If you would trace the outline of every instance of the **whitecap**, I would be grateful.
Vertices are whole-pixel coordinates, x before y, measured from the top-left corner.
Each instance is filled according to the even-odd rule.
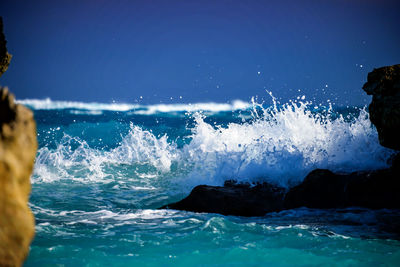
[[[72,114],[79,114],[100,115],[102,111],[117,111],[124,112],[133,110],[133,114],[147,115],[151,115],[159,113],[188,112],[203,111],[215,113],[219,112],[239,110],[244,110],[251,107],[250,103],[239,100],[235,100],[228,103],[217,103],[213,102],[195,103],[182,103],[160,104],[151,104],[145,105],[113,102],[113,103],[84,102],[72,101],[62,101],[52,100],[49,98],[44,99],[30,99],[16,100],[17,103],[25,105],[35,110],[73,109],[92,111],[92,113],[87,113],[80,111],[71,111]]]
[[[62,101],[52,100],[49,98],[44,99],[32,99],[16,100],[17,104],[22,104],[36,110],[42,110],[65,109],[78,109],[98,111],[106,110],[107,111],[126,111],[134,109],[138,107],[139,105],[123,103],[101,103],[93,102],[85,103],[87,102],[67,101]]]

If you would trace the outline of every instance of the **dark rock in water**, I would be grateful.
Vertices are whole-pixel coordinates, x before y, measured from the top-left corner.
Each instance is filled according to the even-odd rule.
[[[285,197],[284,204],[284,209],[289,209],[301,207],[316,208],[340,208],[354,206],[376,209],[387,208],[400,208],[400,179],[399,156],[397,156],[392,167],[387,169],[373,171],[357,172],[349,174],[336,174],[328,170],[322,170],[318,169],[311,172],[300,185],[291,188]]]
[[[400,209],[400,153],[392,159],[393,164],[391,168],[372,171],[355,172],[350,174],[337,174],[328,170],[318,169],[309,173],[302,183],[292,188],[285,194],[285,189],[266,183],[258,184],[254,186],[247,184],[238,184],[232,181],[228,181],[222,186],[214,186],[200,185],[195,187],[188,197],[178,202],[161,207],[166,208],[198,212],[219,213],[225,215],[250,216],[262,216],[267,213],[302,207],[326,209],[332,208],[361,207],[376,209],[388,208],[389,209]]]
[[[375,69],[368,74],[368,81],[364,84],[363,88],[368,94],[373,96],[371,104],[369,105],[370,121],[376,126],[379,136],[379,140],[382,145],[389,148],[400,150],[400,72],[400,64],[396,65]]]
[[[347,190],[348,194],[348,206],[357,206],[375,209],[388,208],[400,208],[400,154],[397,154],[393,159],[391,168],[366,172],[356,173],[356,177],[349,182]]]
[[[6,43],[7,43],[3,31],[3,24],[2,17],[0,17],[0,76],[6,71],[9,65],[12,56],[7,52]]]
[[[281,187],[277,187],[267,183],[257,184],[253,186],[249,184],[238,184],[232,181],[228,181],[222,186],[215,186],[199,185],[194,188],[188,197],[178,202],[164,206],[163,208],[167,208],[181,210],[198,212],[217,213],[225,215],[248,216],[261,216],[269,212],[282,210],[283,206],[283,199],[285,190]]]
[[[317,208],[327,208],[344,207],[346,203],[345,195],[346,185],[348,181],[348,176],[338,175],[328,170],[320,169],[316,169],[308,174],[302,183],[290,189],[285,198],[284,205],[286,209],[302,207]]]

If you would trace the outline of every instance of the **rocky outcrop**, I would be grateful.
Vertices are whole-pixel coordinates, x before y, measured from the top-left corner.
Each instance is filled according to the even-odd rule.
[[[380,170],[359,172],[355,172],[350,174],[336,174],[328,170],[317,169],[308,174],[304,181],[299,185],[290,189],[285,197],[284,204],[284,208],[289,209],[301,207],[316,208],[341,208],[354,206],[374,209],[389,208],[400,208],[400,156],[396,156],[392,168]]]
[[[34,234],[34,218],[28,206],[28,201],[31,189],[30,180],[37,148],[36,131],[36,125],[31,111],[23,106],[14,103],[14,96],[5,88],[0,88],[0,266],[21,266],[28,253],[30,244]],[[3,24],[1,16],[0,18],[0,76],[6,71],[10,62],[12,56],[7,52],[5,37],[3,31]]]
[[[8,67],[12,56],[7,52],[5,34],[4,36],[3,29],[3,24],[2,17],[0,17],[0,76],[6,71]]]
[[[250,216],[261,216],[267,213],[302,207],[315,208],[341,208],[354,206],[374,209],[389,208],[400,208],[400,154],[393,159],[393,164],[391,168],[381,170],[358,172],[347,174],[337,174],[328,170],[318,169],[309,173],[302,183],[292,188],[286,193],[284,189],[267,183],[258,184],[254,186],[247,184],[237,184],[231,181],[226,182],[224,186],[214,186],[200,185],[194,188],[188,197],[178,202],[161,207],[173,209],[197,212],[219,213],[225,215]]]
[[[267,183],[259,184],[252,186],[249,184],[238,184],[232,181],[228,181],[222,186],[215,186],[199,185],[194,188],[188,197],[178,202],[161,207],[166,208],[196,212],[219,213],[225,215],[248,216],[261,216],[268,212],[277,211],[281,210],[283,207],[283,199],[285,190],[279,187],[273,186]]]
[[[400,150],[400,72],[400,64],[397,65],[389,66],[376,69],[369,73],[367,81],[362,88],[366,91],[368,95],[372,95],[372,101],[369,106],[370,120],[376,126],[379,136],[379,140],[382,145],[389,148]]]
[[[34,218],[28,206],[28,201],[31,188],[30,180],[37,148],[36,131],[36,127],[32,112],[28,109],[21,105],[15,104],[13,95],[9,93],[7,88],[0,88],[0,266],[21,266],[28,253],[30,244],[34,234]]]

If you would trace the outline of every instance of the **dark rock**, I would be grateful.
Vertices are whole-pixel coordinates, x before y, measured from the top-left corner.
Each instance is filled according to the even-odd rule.
[[[395,154],[397,155],[392,156],[392,158],[390,160],[391,165],[391,169],[395,172],[400,173],[400,153]]]
[[[16,112],[16,107],[15,109],[16,104],[14,103],[14,99],[13,95],[8,92],[8,89],[5,88],[4,90],[0,90],[0,132],[2,131],[2,127],[1,127],[4,123],[8,123],[14,120],[15,120]]]
[[[302,207],[317,208],[329,208],[344,207],[347,201],[345,196],[346,186],[348,182],[348,176],[338,175],[328,170],[320,169],[316,169],[308,174],[302,183],[290,189],[285,198],[284,205],[286,209]]]
[[[3,32],[3,24],[2,17],[0,17],[0,76],[6,71],[8,67],[12,57],[7,51],[6,45],[7,41],[6,42],[5,36]]]
[[[367,83],[364,84],[363,88],[368,94],[373,96],[371,104],[369,105],[370,121],[376,126],[379,136],[379,140],[382,145],[389,148],[400,150],[400,136],[399,138],[400,130],[400,64],[397,65],[389,66],[376,69],[369,73]]]
[[[341,208],[355,206],[374,209],[389,208],[400,208],[400,175],[398,161],[399,156],[393,162],[398,162],[391,167],[392,168],[374,171],[356,172],[349,174],[336,174],[328,170],[315,170],[310,173],[301,184],[295,187],[291,188],[285,197],[284,204],[284,209],[289,209],[301,207],[316,208]]]
[[[333,208],[360,207],[375,209],[389,208],[400,209],[400,153],[392,158],[392,167],[387,169],[340,174],[334,173],[328,170],[318,169],[309,173],[302,183],[292,188],[285,194],[285,189],[266,183],[258,184],[254,186],[247,184],[238,184],[233,181],[228,181],[222,186],[215,186],[199,185],[193,189],[189,196],[178,202],[161,207],[166,208],[198,212],[219,213],[225,215],[250,216],[261,216],[269,212],[276,212],[285,209],[290,209],[302,207],[325,209]]]
[[[215,186],[199,185],[194,188],[188,197],[178,202],[161,207],[166,208],[196,212],[219,213],[225,215],[248,216],[261,216],[269,212],[282,210],[283,206],[283,199],[285,190],[281,187],[277,187],[267,183],[257,184],[253,186],[249,184],[238,184],[233,181],[228,181],[222,186]]]
[[[357,206],[375,209],[388,208],[400,208],[400,154],[394,157],[391,168],[379,170],[350,174],[350,176],[354,176],[354,178],[349,180],[347,188],[347,195],[348,201],[347,206]]]

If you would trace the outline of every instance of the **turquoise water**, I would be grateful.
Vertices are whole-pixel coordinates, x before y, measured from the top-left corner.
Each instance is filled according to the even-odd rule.
[[[191,266],[195,265],[226,266],[322,266],[395,266],[400,264],[400,243],[390,222],[399,222],[400,212],[396,210],[384,210],[374,211],[355,207],[341,210],[313,210],[304,208],[268,214],[262,217],[248,218],[157,209],[163,205],[182,199],[197,184],[222,185],[226,179],[235,179],[241,181],[268,181],[288,188],[300,182],[311,169],[326,168],[341,172],[385,168],[392,151],[382,148],[378,143],[376,131],[371,125],[366,110],[356,108],[334,109],[298,102],[287,105],[266,107],[261,105],[236,102],[231,104],[161,105],[146,106],[132,105],[59,102],[48,100],[26,100],[21,102],[33,108],[38,126],[39,149],[32,178],[32,192],[30,204],[36,219],[36,234],[25,266]]]

